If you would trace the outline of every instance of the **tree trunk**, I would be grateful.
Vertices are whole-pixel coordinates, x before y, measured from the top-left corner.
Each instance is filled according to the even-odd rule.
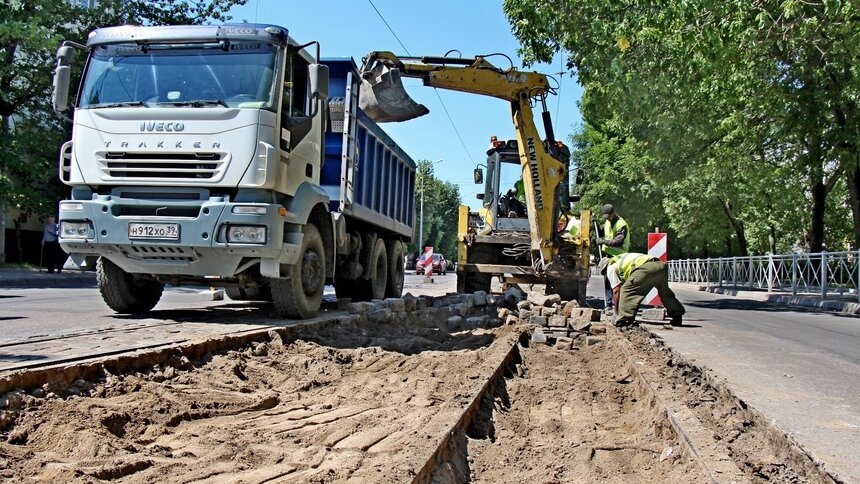
[[[776,234],[776,229],[772,222],[769,226],[770,231],[768,239],[769,243],[769,250],[771,254],[777,254],[776,243],[777,239]]]
[[[8,215],[8,207],[6,198],[0,192],[0,264],[4,264],[6,261],[6,254],[5,250],[6,242],[6,227]],[[6,147],[10,146],[10,131],[9,126],[10,118],[5,116],[0,116],[0,146]]]
[[[748,247],[747,240],[745,236],[745,230],[743,222],[734,217],[731,212],[732,204],[718,197],[718,202],[723,209],[724,213],[728,220],[737,237],[739,255],[744,256],[748,256]]]
[[[17,255],[17,263],[24,263],[23,252],[23,247],[21,237],[21,222],[20,217],[14,221],[15,231],[15,239]]]
[[[850,206],[852,213],[854,228],[854,240],[853,249],[860,249],[860,164],[852,168],[846,169],[846,175]]]
[[[824,245],[824,219],[826,203],[826,195],[827,193],[824,181],[820,178],[813,182],[811,189],[812,201],[812,215],[810,235],[810,244],[809,251],[812,253],[822,252]]]

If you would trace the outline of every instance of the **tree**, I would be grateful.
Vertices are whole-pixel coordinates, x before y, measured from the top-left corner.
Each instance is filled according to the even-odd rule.
[[[769,239],[795,229],[783,223],[802,218],[809,250],[819,251],[824,243],[827,200],[844,176],[855,221],[855,238],[860,243],[860,188],[849,186],[860,179],[857,162],[856,95],[858,91],[857,46],[859,32],[854,2],[759,1],[643,2],[624,4],[594,0],[505,0],[504,7],[527,61],[548,60],[561,48],[569,52],[569,63],[585,87],[584,116],[593,126],[610,119],[638,142],[641,156],[651,161],[643,175],[662,186],[687,190],[688,198],[674,208],[684,207],[691,212],[673,214],[673,225],[679,216],[690,218],[717,204],[742,249],[751,224],[768,227]],[[790,217],[786,212],[802,206],[807,215]],[[678,180],[693,177],[682,185],[674,185]],[[768,209],[782,213],[767,217]],[[764,183],[780,184],[763,190]]]
[[[59,144],[69,137],[69,126],[54,114],[50,105],[51,86],[57,48],[64,39],[84,44],[88,32],[97,27],[122,24],[197,24],[230,19],[225,13],[234,5],[243,4],[248,0],[216,0],[191,2],[175,0],[108,0],[100,2],[99,8],[87,9],[67,0],[3,0],[4,19],[0,24],[0,258],[4,262],[6,204],[43,214],[52,212],[66,190],[57,180],[56,168]]]
[[[416,181],[416,202],[420,199],[422,188],[424,192],[424,231],[423,242],[425,246],[433,246],[435,252],[441,253],[447,258],[452,258],[456,256],[457,233],[459,206],[462,202],[458,186],[435,178],[432,162],[425,160],[419,160],[417,164]],[[407,245],[407,253],[412,254],[420,253],[421,249],[418,245],[418,231],[421,225],[417,222],[420,214],[416,211],[416,235],[412,243]]]

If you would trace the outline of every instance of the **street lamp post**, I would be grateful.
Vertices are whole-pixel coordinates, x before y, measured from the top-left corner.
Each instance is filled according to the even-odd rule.
[[[420,200],[419,230],[419,251],[422,255],[424,250],[423,241],[423,225],[424,203],[424,180],[425,176],[421,176],[420,181],[421,181],[420,188],[421,193]],[[435,161],[431,162],[431,166],[439,163],[444,160],[440,159]]]

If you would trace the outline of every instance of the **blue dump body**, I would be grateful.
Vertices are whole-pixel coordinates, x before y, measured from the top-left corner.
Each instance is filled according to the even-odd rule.
[[[341,59],[322,59],[330,70],[329,95],[331,117],[325,137],[325,160],[321,175],[321,186],[329,194],[331,212],[343,212],[351,223],[362,222],[391,231],[402,236],[407,241],[412,239],[415,219],[415,162],[373,121],[357,107],[357,97],[360,84],[356,65],[351,58]],[[342,110],[346,115],[338,115]]]

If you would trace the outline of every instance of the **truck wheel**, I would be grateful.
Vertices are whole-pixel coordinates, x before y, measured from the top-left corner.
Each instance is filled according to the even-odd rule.
[[[355,292],[355,299],[359,301],[365,301],[375,299],[382,299],[385,297],[388,275],[388,261],[385,244],[382,239],[377,239],[372,251],[369,266],[371,275],[369,281],[356,281]]]
[[[102,298],[111,309],[119,313],[145,313],[152,309],[160,299],[163,291],[164,285],[147,276],[137,276],[127,273],[108,259],[100,257],[96,265],[97,281]]]
[[[479,291],[490,292],[492,278],[492,274],[486,274],[466,272],[457,272],[457,280],[458,288],[463,288],[463,293],[469,294]]]
[[[400,240],[395,239],[388,242],[387,246],[388,260],[388,279],[385,293],[385,297],[391,297],[398,298],[402,296],[405,275],[404,258],[404,252],[403,245]]]
[[[270,279],[270,286],[276,314],[287,317],[298,319],[304,319],[314,316],[320,308],[325,285],[325,251],[322,238],[317,228],[313,224],[308,224],[303,227],[303,239],[301,248],[300,257],[297,263],[287,267],[286,278]]]
[[[231,300],[238,301],[267,301],[271,300],[271,294],[267,287],[249,287],[229,286],[224,289],[226,294]]]

